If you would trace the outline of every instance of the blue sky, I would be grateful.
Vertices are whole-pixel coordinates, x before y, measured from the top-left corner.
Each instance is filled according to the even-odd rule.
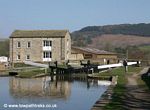
[[[78,30],[86,26],[100,25],[115,24],[132,23],[130,24],[137,23],[150,23],[150,0],[0,0],[0,38],[5,37],[9,37],[9,36],[13,30],[18,29],[23,29],[27,30],[32,29],[32,30],[37,29],[68,29],[72,32],[73,31]]]

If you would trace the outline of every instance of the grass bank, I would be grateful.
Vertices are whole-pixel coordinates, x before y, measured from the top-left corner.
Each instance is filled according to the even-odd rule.
[[[24,78],[31,78],[36,76],[45,75],[47,75],[45,73],[45,69],[36,69],[38,70],[25,71],[19,72],[17,76],[17,77]]]
[[[25,67],[31,67],[31,65],[29,65],[22,63],[15,63],[14,66],[14,68]]]
[[[6,70],[4,71],[0,71],[0,77],[2,77],[9,76],[9,72]]]

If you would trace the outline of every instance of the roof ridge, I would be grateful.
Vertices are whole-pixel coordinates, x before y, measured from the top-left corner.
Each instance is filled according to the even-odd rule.
[[[61,36],[59,37],[66,36],[66,33],[70,31],[68,30],[64,30],[66,29],[62,30],[16,30],[13,32],[12,33],[10,37],[18,37],[18,38],[22,37],[26,38],[27,37],[47,37],[45,36],[52,37],[57,37]]]
[[[74,48],[78,49],[92,53],[99,54],[116,54],[116,53],[104,50],[101,50],[96,48],[84,47],[80,47],[72,46],[72,48]]]
[[[46,29],[40,29],[32,30],[28,30],[24,29],[24,30],[17,29],[14,31],[68,31],[68,29],[59,29],[61,30],[53,29],[50,30]]]

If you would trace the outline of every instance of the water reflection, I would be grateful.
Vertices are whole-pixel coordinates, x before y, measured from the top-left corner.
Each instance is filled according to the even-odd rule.
[[[71,83],[67,81],[60,81],[56,80],[56,77],[50,77],[46,76],[48,77],[39,78],[29,79],[13,78],[10,79],[10,92],[12,95],[13,96],[17,98],[18,97],[32,96],[37,97],[41,97],[58,98],[63,98],[65,99],[69,97],[71,92]]]
[[[104,93],[107,88],[107,86],[105,86],[103,82],[99,82],[98,80],[89,79],[88,80],[86,76],[84,77],[63,76],[55,76],[51,77],[47,76],[48,77],[25,79],[12,77],[8,77],[0,78],[0,87],[4,89],[0,89],[0,95],[1,99],[3,99],[0,103],[0,110],[4,110],[3,105],[6,104],[53,104],[57,104],[57,110],[89,110],[93,105],[98,98]],[[37,108],[32,108],[29,110],[37,110]],[[49,110],[49,108],[45,108],[44,110]],[[75,105],[79,105],[75,107],[74,108]]]
[[[91,79],[87,79],[87,77],[80,77],[62,76],[45,76],[47,77],[28,79],[18,78],[12,77],[9,81],[10,89],[10,93],[13,97],[17,98],[26,97],[45,97],[55,99],[59,98],[62,99],[66,99],[70,97],[71,93],[71,85],[73,81],[83,82],[85,84],[86,81],[87,83],[87,89],[90,89],[90,87],[107,86],[111,82],[107,81],[102,81]],[[81,84],[80,86],[82,86]]]

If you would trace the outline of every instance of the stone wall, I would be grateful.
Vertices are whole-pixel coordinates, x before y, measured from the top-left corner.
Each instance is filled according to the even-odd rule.
[[[83,54],[71,54],[69,58],[69,60],[84,60]]]
[[[0,63],[0,71],[2,71],[6,70],[7,66],[6,68],[6,63]]]
[[[100,59],[104,58],[109,59],[117,59],[117,55],[113,54],[109,54],[103,55],[104,54],[100,55],[97,55],[97,58]]]
[[[65,37],[65,60],[68,60],[71,54],[71,37],[69,33],[68,31]]]
[[[14,63],[18,63],[22,62],[26,60],[26,55],[30,55],[31,62],[32,61],[38,62],[42,61],[42,43],[41,38],[14,38],[12,39],[11,37],[10,44],[10,58],[11,60],[9,61],[12,61],[12,58]],[[20,42],[21,43],[21,47],[19,49],[17,46],[17,42]],[[31,47],[27,48],[27,43],[30,42],[31,42]],[[20,60],[17,60],[17,55],[19,54],[20,56]]]

